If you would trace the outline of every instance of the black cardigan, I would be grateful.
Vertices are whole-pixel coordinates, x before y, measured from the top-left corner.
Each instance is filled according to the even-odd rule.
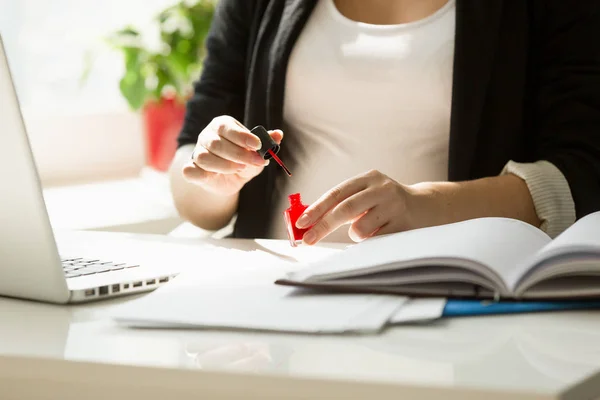
[[[569,183],[578,218],[600,209],[600,0],[457,0],[454,68],[448,170],[449,181],[458,181],[498,175],[509,160],[520,162],[548,160],[560,169]],[[219,0],[207,43],[207,54],[202,75],[188,104],[184,126],[178,140],[179,146],[196,142],[199,133],[217,115],[231,115],[250,128],[261,123],[269,129],[283,128],[283,103],[287,62],[295,42],[314,7],[316,0]],[[241,190],[234,236],[246,238],[265,237],[272,217],[271,207],[284,190],[281,169],[272,164]],[[285,159],[287,150],[284,142],[280,155]]]

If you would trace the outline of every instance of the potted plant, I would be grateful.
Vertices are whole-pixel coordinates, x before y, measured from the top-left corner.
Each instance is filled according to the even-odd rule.
[[[142,113],[144,123],[147,161],[149,166],[159,171],[166,171],[172,161],[176,148],[176,138],[181,128],[185,112],[185,102],[192,92],[192,83],[199,77],[205,52],[204,43],[214,14],[215,0],[203,0],[189,1],[183,0],[160,12],[153,21],[158,25],[159,45],[151,48],[141,33],[131,25],[108,35],[108,43],[123,54],[124,74],[119,83],[119,89],[131,109]]]

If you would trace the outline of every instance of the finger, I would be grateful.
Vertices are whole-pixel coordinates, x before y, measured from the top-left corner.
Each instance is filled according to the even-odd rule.
[[[236,119],[232,117],[231,118],[235,124],[242,128],[242,129],[246,129],[246,127],[240,122]]]
[[[253,151],[260,149],[261,145],[260,139],[256,135],[252,134],[249,130],[238,122],[233,119],[230,121],[222,122],[217,125],[216,134],[221,137],[226,139],[239,146]]]
[[[342,225],[354,221],[363,214],[377,205],[379,196],[377,191],[372,189],[370,190],[366,189],[356,194],[343,201],[335,207],[320,220],[319,220],[303,235],[303,240],[306,244],[311,245],[316,243],[331,233]]]
[[[210,152],[206,149],[200,146],[195,152],[193,161],[197,167],[206,171],[224,174],[234,174],[242,171],[248,167],[244,164],[237,163],[229,160],[224,159]]]
[[[237,145],[225,138],[212,134],[207,134],[205,135],[200,135],[198,142],[200,145],[211,153],[221,158],[241,164],[246,164],[264,167],[266,161],[255,151]]]
[[[367,188],[368,184],[368,178],[364,175],[352,178],[343,182],[322,196],[315,202],[309,206],[298,220],[296,224],[298,228],[305,228],[313,224],[320,219],[333,208],[347,198]]]
[[[376,205],[351,225],[348,232],[351,239],[356,242],[362,241],[374,235],[380,231],[382,227],[389,223],[390,218],[388,209],[381,205]]]
[[[191,161],[185,165],[182,170],[182,173],[184,177],[188,182],[197,184],[213,178],[216,174],[213,172],[206,171],[200,168]]]
[[[399,227],[399,226],[392,223],[393,222],[388,222],[380,228],[374,232],[371,236],[377,236],[404,231],[408,229],[408,227]]]
[[[274,141],[278,144],[281,144],[281,142],[283,138],[283,131],[279,130],[271,130],[273,131],[269,131],[269,134]]]
[[[260,174],[264,168],[264,166],[248,166],[243,170],[239,172],[238,171],[238,175],[246,180],[248,180]],[[265,161],[265,166],[269,165],[269,160]]]

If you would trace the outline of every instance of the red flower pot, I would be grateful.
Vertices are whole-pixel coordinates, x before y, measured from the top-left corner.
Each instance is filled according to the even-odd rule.
[[[157,101],[151,101],[146,103],[143,109],[143,116],[145,133],[146,149],[146,161],[149,166],[159,171],[167,171],[174,157],[177,146],[177,137],[182,127],[185,113],[185,104],[173,97],[164,97]]]

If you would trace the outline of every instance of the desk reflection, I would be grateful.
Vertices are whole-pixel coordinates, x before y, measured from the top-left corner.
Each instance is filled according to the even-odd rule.
[[[177,368],[277,374],[310,377],[370,380],[419,384],[450,385],[462,384],[475,386],[555,389],[585,378],[600,369],[600,313],[583,311],[541,314],[465,318],[437,321],[429,324],[400,326],[388,329],[379,335],[299,335],[244,331],[208,330],[130,329],[119,327],[109,319],[110,302],[90,306],[58,306],[18,300],[0,299],[0,354],[27,355],[120,364],[159,366]]]
[[[225,370],[249,372],[253,373],[275,371],[285,371],[291,354],[291,347],[287,347],[276,344],[258,341],[231,340],[233,341],[218,343],[209,343],[191,342],[185,345],[185,354],[189,358],[190,366],[197,369],[216,370]]]
[[[444,320],[432,324],[396,327],[376,336],[308,336],[247,333],[237,333],[229,339],[207,340],[203,333],[197,331],[185,343],[184,350],[189,368],[213,369],[252,372],[273,372],[311,377],[370,379],[385,381],[451,385],[459,384],[530,388],[558,388],[591,375],[600,368],[600,332],[598,328],[600,315],[586,312],[567,312],[569,313],[487,317]]]
[[[5,354],[59,358],[63,357],[72,318],[70,310],[62,306],[5,298],[0,298],[0,354]]]

